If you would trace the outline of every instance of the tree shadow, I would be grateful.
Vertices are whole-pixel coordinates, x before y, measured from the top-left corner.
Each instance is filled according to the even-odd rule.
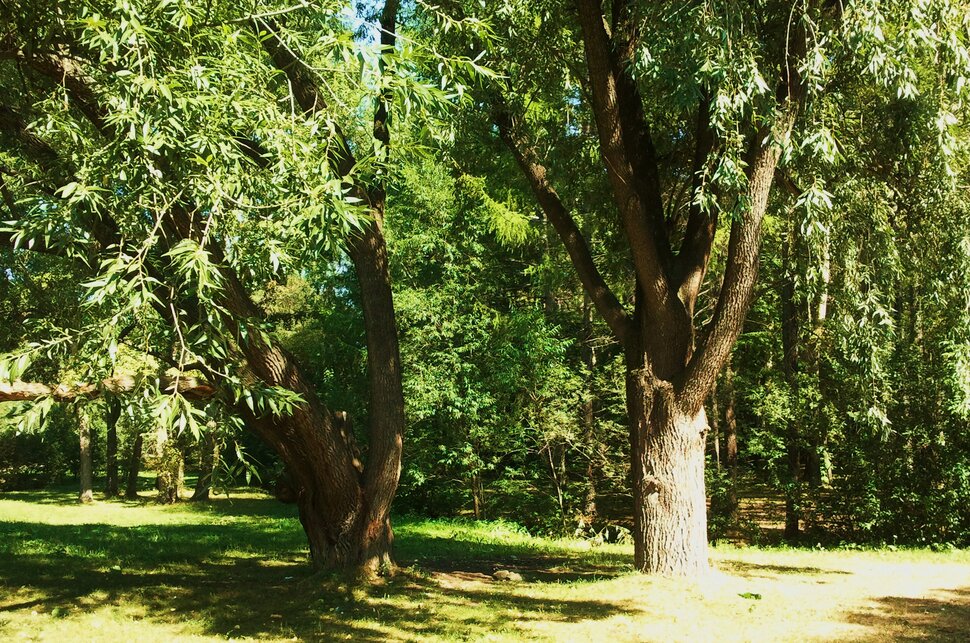
[[[0,522],[0,623],[16,613],[60,614],[62,618],[112,606],[153,622],[174,625],[188,620],[208,634],[231,637],[323,639],[338,638],[371,641],[439,635],[477,638],[533,621],[572,621],[604,619],[633,608],[606,600],[562,600],[532,597],[523,592],[525,585],[499,583],[482,574],[480,583],[461,583],[458,587],[439,582],[436,570],[520,569],[527,580],[564,582],[615,575],[619,571],[599,568],[565,556],[517,556],[520,549],[479,543],[457,543],[465,557],[411,558],[414,569],[371,585],[357,586],[339,577],[313,574],[307,564],[304,536],[291,510],[270,500],[242,499],[238,502],[199,505],[197,510],[226,516],[216,524],[142,524],[130,527],[99,524],[53,524],[18,521]],[[435,538],[411,534],[403,544],[408,552],[442,551]]]
[[[575,557],[548,555],[508,555],[500,546],[491,548],[475,544],[475,558],[434,558],[407,560],[403,562],[433,573],[462,577],[472,580],[491,581],[493,573],[499,570],[513,571],[521,575],[525,582],[562,583],[611,579],[630,572],[632,568],[628,559],[600,564],[589,563]]]
[[[890,596],[874,599],[874,608],[854,610],[846,615],[845,621],[853,624],[864,626],[868,631],[857,640],[866,641],[880,641],[889,639],[900,641],[945,641],[968,640],[970,636],[970,586],[958,589],[935,590],[935,596],[917,598]]]
[[[853,573],[844,570],[819,568],[810,566],[795,566],[755,563],[733,560],[719,560],[716,564],[720,570],[739,576],[750,578],[771,578],[777,574],[810,576],[821,575],[849,575]]]
[[[0,494],[0,499],[33,504],[67,506],[78,505],[78,489],[75,487],[69,490],[65,488],[24,491],[7,491]]]

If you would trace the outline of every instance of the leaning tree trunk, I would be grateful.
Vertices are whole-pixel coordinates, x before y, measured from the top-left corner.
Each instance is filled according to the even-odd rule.
[[[389,510],[399,482],[404,412],[400,358],[386,246],[383,231],[386,195],[383,180],[368,189],[355,180],[357,161],[346,139],[343,145],[331,145],[330,165],[335,174],[343,177],[356,198],[369,206],[373,220],[360,235],[350,240],[347,249],[355,266],[366,333],[369,387],[369,419],[366,467],[361,463],[352,432],[318,401],[315,392],[290,355],[274,344],[256,340],[243,343],[249,367],[267,384],[283,386],[302,395],[307,402],[286,418],[252,418],[260,434],[274,447],[284,461],[295,488],[301,521],[307,534],[313,564],[319,568],[347,568],[369,575],[392,565],[392,533]],[[283,41],[264,19],[253,23],[267,54],[288,79],[292,98],[308,116],[327,106],[327,96],[292,46]],[[389,92],[382,93],[377,100],[373,123],[375,152],[381,157],[389,146]],[[381,12],[381,47],[385,52],[394,51],[398,1],[387,0]],[[237,318],[257,317],[259,313],[233,274],[228,281],[232,290],[230,310]]]
[[[301,519],[306,530],[315,567],[374,570],[391,560],[390,506],[399,478],[404,413],[400,363],[385,243],[381,230],[385,198],[382,178],[377,188],[355,182],[359,176],[353,145],[345,143],[329,145],[331,170],[345,179],[358,201],[369,205],[374,221],[349,247],[356,268],[367,335],[370,419],[367,466],[361,464],[350,429],[342,428],[319,399],[311,380],[277,341],[264,333],[262,311],[255,305],[229,262],[191,206],[176,195],[162,220],[163,243],[171,246],[182,240],[192,240],[210,252],[223,277],[224,288],[220,290],[220,306],[213,309],[238,342],[247,375],[267,386],[285,388],[304,400],[287,414],[252,414],[240,409],[260,436],[280,455],[293,479]],[[79,63],[58,54],[44,55],[43,61],[28,52],[22,57],[31,70],[59,82],[102,136],[110,140],[122,140],[126,133],[110,119],[110,112]],[[288,76],[288,94],[309,117],[326,106],[328,96],[315,85],[320,80],[273,27],[271,17],[251,22],[273,63]],[[379,98],[374,120],[375,153],[383,157],[389,145],[388,106],[392,98],[389,88]],[[382,52],[394,52],[397,0],[386,1],[380,18]],[[320,132],[323,142],[333,143],[334,130]],[[160,159],[159,172],[170,173],[166,159]],[[179,292],[182,284],[167,282],[161,274],[164,284]],[[177,182],[177,174],[166,178]]]
[[[79,407],[76,411],[79,439],[79,502],[85,504],[93,502],[93,467],[91,445],[91,429],[89,419],[85,409]]]
[[[371,576],[392,563],[391,550],[393,539],[389,515],[390,503],[396,490],[400,459],[400,424],[389,423],[382,428],[392,431],[390,438],[373,439],[374,422],[380,422],[380,413],[372,421],[367,468],[362,464],[353,434],[341,414],[333,414],[319,402],[306,377],[291,356],[276,343],[265,343],[253,336],[244,346],[248,364],[266,384],[282,386],[301,395],[306,402],[296,406],[288,416],[254,415],[244,407],[240,408],[248,423],[279,455],[286,466],[294,497],[308,542],[312,564],[316,570],[340,569]],[[396,408],[403,419],[403,405]],[[384,473],[372,472],[372,467]]]
[[[105,495],[110,498],[118,496],[119,492],[118,457],[118,444],[117,425],[121,412],[121,404],[117,399],[109,398],[106,402],[105,420],[106,424],[106,474]]]

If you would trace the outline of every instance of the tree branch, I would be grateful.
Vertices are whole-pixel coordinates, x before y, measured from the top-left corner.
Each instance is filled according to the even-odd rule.
[[[312,115],[325,110],[327,106],[327,100],[320,92],[313,70],[303,61],[299,53],[285,42],[278,26],[270,20],[254,20],[251,24],[276,68],[285,74],[289,82],[294,99],[306,115]],[[339,176],[345,177],[350,175],[356,164],[356,160],[352,152],[347,139],[339,127],[335,125],[336,136],[340,150],[331,145],[329,159],[333,171]]]
[[[710,98],[704,97],[698,106],[694,156],[692,165],[691,196],[688,219],[682,244],[675,263],[674,280],[679,295],[692,317],[696,301],[705,277],[718,224],[717,212],[706,212],[696,200],[697,193],[702,189],[702,174],[703,168],[715,146],[715,136],[710,123]]]
[[[98,383],[79,383],[71,385],[63,383],[52,385],[34,382],[14,382],[0,381],[0,402],[22,401],[35,401],[44,397],[51,397],[58,401],[70,401],[81,398],[92,399],[103,394],[120,395],[134,392],[140,382],[133,376],[124,375],[105,379]],[[193,377],[180,376],[176,377],[165,375],[160,378],[160,390],[170,393],[177,393],[191,400],[202,400],[212,398],[217,390],[208,383]]]
[[[625,233],[629,242],[636,272],[650,309],[654,311],[668,310],[670,303],[670,290],[657,239],[666,230],[655,230],[648,213],[648,209],[636,187],[639,179],[627,150],[634,142],[634,133],[624,130],[624,122],[631,118],[621,116],[617,84],[610,43],[604,24],[599,0],[579,0],[579,11],[591,87],[593,110],[598,129],[600,148]]]
[[[673,256],[664,216],[664,207],[657,155],[645,114],[641,95],[632,71],[634,64],[640,33],[630,9],[630,0],[613,0],[613,24],[611,60],[611,72],[615,80],[618,114],[623,128],[625,149],[633,170],[634,186],[645,209],[645,214],[662,264],[668,272],[673,262]]]
[[[109,128],[96,96],[92,90],[91,85],[81,68],[75,60],[67,56],[49,53],[27,53],[20,49],[0,50],[0,59],[6,58],[15,60],[26,67],[47,78],[55,84],[63,87],[79,110],[100,134],[106,135]]]
[[[732,226],[724,279],[716,308],[700,348],[693,355],[676,384],[682,409],[690,415],[700,408],[712,387],[720,369],[727,359],[743,327],[744,320],[753,299],[758,272],[761,238],[761,228],[782,148],[792,131],[807,91],[797,71],[807,48],[807,34],[799,27],[789,40],[786,57],[782,62],[783,81],[778,88],[778,113],[772,126],[761,127],[755,135],[748,165],[747,210]]]
[[[494,119],[503,141],[512,153],[526,178],[537,200],[562,241],[584,287],[597,309],[619,342],[625,345],[632,332],[632,322],[622,306],[603,278],[596,266],[586,241],[575,222],[566,210],[554,188],[548,180],[546,168],[540,163],[535,152],[518,134],[507,110],[500,106],[495,109]]]

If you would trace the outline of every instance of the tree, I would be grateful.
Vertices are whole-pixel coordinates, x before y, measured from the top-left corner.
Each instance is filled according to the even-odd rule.
[[[385,4],[378,24],[379,44],[353,38],[337,13],[320,8],[259,5],[244,11],[234,3],[187,5],[147,3],[5,3],[0,15],[9,27],[0,46],[0,81],[7,95],[19,98],[3,112],[5,203],[11,223],[1,240],[15,248],[80,257],[96,275],[87,285],[87,302],[97,321],[80,330],[112,358],[126,336],[143,338],[173,370],[176,382],[196,372],[221,389],[233,410],[281,456],[295,485],[297,502],[315,566],[357,568],[372,572],[390,561],[392,536],[389,514],[399,475],[403,422],[400,363],[383,231],[390,105],[393,95],[386,66],[395,56],[396,1]],[[296,360],[263,325],[264,315],[250,295],[260,281],[304,261],[332,261],[344,241],[359,283],[368,347],[370,412],[365,463],[351,433],[337,422]],[[176,388],[153,398],[154,412],[161,422],[197,433],[200,413]],[[343,114],[326,100],[331,85],[316,68],[336,69],[331,82],[342,83],[338,100],[374,100],[372,132],[361,133],[354,108]],[[355,87],[357,52],[370,63],[367,86]],[[93,363],[87,381],[104,380],[110,358]],[[350,120],[355,141],[339,124]]]
[[[106,403],[104,416],[106,427],[106,467],[105,496],[114,497],[119,494],[118,463],[118,423],[122,410],[120,403],[116,400],[110,400]]]
[[[495,33],[507,36],[492,48],[490,64],[507,78],[483,96],[502,141],[512,154],[535,198],[561,239],[592,302],[625,350],[634,512],[635,565],[641,571],[696,576],[707,567],[704,487],[705,401],[740,332],[755,292],[763,224],[780,163],[816,149],[828,139],[813,110],[832,78],[867,73],[890,93],[909,90],[913,76],[926,68],[913,64],[945,48],[947,91],[965,92],[952,78],[965,76],[965,46],[960,37],[938,39],[931,33],[958,9],[948,2],[893,7],[884,13],[872,3],[763,3],[740,12],[731,3],[702,3],[680,6],[619,1],[580,0],[576,2],[506,3],[493,8]],[[630,259],[626,281],[636,284],[627,306],[596,263],[576,218],[590,199],[557,190],[554,183],[564,161],[555,155],[586,132],[595,132],[595,144],[615,212],[613,223],[618,250]],[[731,224],[718,298],[707,323],[698,327],[697,304],[704,287],[720,220]],[[911,48],[897,48],[883,37],[887,22]],[[537,41],[546,55],[534,56]]]
[[[91,427],[87,409],[83,408],[83,404],[75,408],[79,439],[79,469],[78,473],[79,483],[79,491],[78,502],[85,504],[93,502],[93,461],[91,449]]]

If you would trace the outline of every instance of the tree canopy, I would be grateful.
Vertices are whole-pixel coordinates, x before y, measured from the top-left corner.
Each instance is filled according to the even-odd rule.
[[[6,430],[40,434],[59,421],[57,404],[104,405],[106,432],[113,398],[123,399],[136,433],[203,438],[222,421],[240,445],[255,437],[270,448],[256,466],[298,507],[316,566],[378,568],[391,566],[391,505],[433,514],[503,515],[560,533],[615,521],[630,527],[638,570],[695,576],[707,567],[707,540],[737,525],[737,470],[783,492],[789,540],[812,528],[856,539],[968,541],[970,486],[970,230],[967,101],[970,94],[970,10],[957,0],[649,3],[624,0],[398,3],[87,0],[75,2],[0,1],[0,190],[2,202],[0,305],[0,401],[17,401]]]

